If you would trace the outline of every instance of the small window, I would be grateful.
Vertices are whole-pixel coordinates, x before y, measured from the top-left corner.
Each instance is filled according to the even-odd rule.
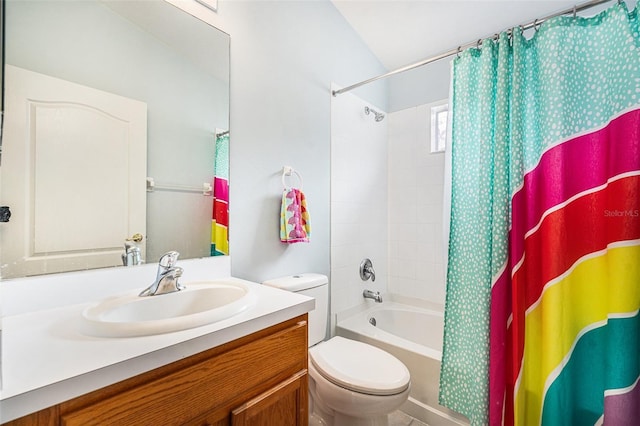
[[[430,107],[431,119],[430,118],[431,140],[431,153],[445,152],[447,131],[448,109],[448,103],[439,103]]]

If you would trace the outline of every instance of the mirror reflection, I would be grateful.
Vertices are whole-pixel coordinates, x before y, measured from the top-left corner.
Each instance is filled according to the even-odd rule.
[[[172,250],[180,251],[180,259],[228,254],[228,212],[229,36],[163,0],[127,1],[6,0],[5,4],[6,22],[5,51],[4,116],[0,173],[0,204],[11,208],[10,222],[0,224],[0,277],[7,278],[156,261],[163,253]]]

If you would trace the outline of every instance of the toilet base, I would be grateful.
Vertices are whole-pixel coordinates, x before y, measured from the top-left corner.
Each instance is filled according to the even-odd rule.
[[[316,382],[312,378],[309,382],[309,426],[388,426],[388,415],[386,414],[376,416],[364,417],[356,417],[346,414],[338,412],[328,406],[317,393]]]
[[[308,425],[311,426],[329,426],[326,421],[325,421],[316,414],[315,413],[311,413],[309,417],[309,421]]]

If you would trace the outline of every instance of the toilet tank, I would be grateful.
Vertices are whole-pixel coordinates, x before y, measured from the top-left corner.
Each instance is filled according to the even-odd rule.
[[[305,295],[315,299],[315,310],[308,312],[308,345],[311,346],[324,340],[326,334],[328,314],[328,301],[329,297],[328,286],[328,279],[326,275],[311,273],[305,273],[277,278],[265,281],[261,284]]]

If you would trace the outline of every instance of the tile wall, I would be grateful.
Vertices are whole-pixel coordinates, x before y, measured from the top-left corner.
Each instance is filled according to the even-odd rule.
[[[442,227],[444,167],[444,153],[430,153],[430,104],[406,109],[389,114],[380,123],[365,114],[364,109],[367,103],[353,94],[345,94],[331,99],[331,314],[339,313],[364,303],[362,292],[365,288],[424,300],[444,305],[445,291],[445,248]],[[376,272],[376,282],[362,282],[359,276],[359,264],[364,257],[371,258]]]
[[[430,153],[430,105],[422,105],[389,114],[388,182],[389,260],[389,273],[388,292],[444,304],[445,290],[444,241],[442,227],[442,200],[444,176],[444,153]]]
[[[335,314],[363,303],[362,293],[365,288],[383,292],[387,290],[388,263],[387,259],[388,233],[387,201],[388,151],[388,117],[377,123],[372,115],[366,115],[363,108],[367,106],[382,111],[349,92],[331,99],[331,313]],[[376,282],[363,282],[359,276],[359,265],[363,258],[371,258],[376,274]]]

